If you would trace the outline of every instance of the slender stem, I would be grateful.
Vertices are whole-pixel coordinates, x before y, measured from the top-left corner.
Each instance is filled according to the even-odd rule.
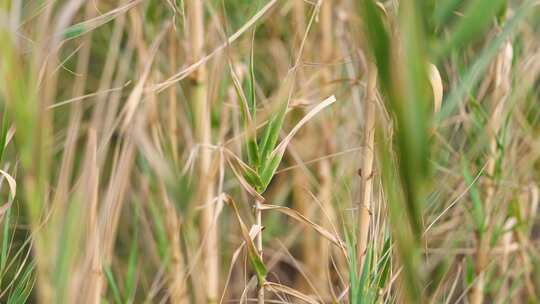
[[[177,109],[176,86],[171,86],[168,91],[169,102],[168,109],[169,110],[168,117],[168,124],[170,140],[171,147],[172,157],[174,161],[175,165],[178,165],[178,146]],[[175,31],[170,31],[169,36],[168,52],[168,56],[169,64],[173,70],[176,69],[177,63],[176,64],[177,52],[177,43],[176,38]]]
[[[262,228],[262,211],[261,209],[262,203],[261,201],[257,199],[256,202],[256,223],[261,230],[260,231],[257,235],[256,238],[256,242],[257,250],[258,250],[261,261],[263,260],[263,249]],[[264,304],[264,286],[259,286],[258,295],[258,304]]]
[[[330,65],[332,61],[335,50],[334,41],[334,34],[336,29],[333,20],[333,9],[336,5],[336,1],[326,0],[321,5],[320,19],[321,45],[321,60],[326,65],[322,72],[320,85],[321,87],[320,96],[322,100],[333,93],[334,87],[329,85],[332,83],[334,69]],[[321,203],[321,209],[319,214],[323,227],[327,229],[332,229],[332,223],[335,219],[334,209],[332,205],[332,174],[331,165],[329,160],[321,160],[318,167],[319,186],[318,198]],[[322,265],[322,267],[315,265],[316,273],[316,287],[325,300],[331,298],[331,284],[328,283],[330,276],[330,270],[329,266],[332,262],[331,249],[330,244],[325,240],[320,238],[316,245],[320,251],[320,256],[313,259],[318,265]],[[332,154],[332,141],[333,125],[330,121],[322,120],[319,126],[322,134],[319,143],[324,149],[324,155]]]
[[[205,238],[205,256],[204,261],[206,277],[205,294],[206,292],[207,303],[216,303],[218,295],[219,283],[218,233],[214,217],[215,206],[210,203],[213,197],[214,189],[213,179],[210,175],[211,169],[211,155],[209,149],[201,149],[199,156],[199,192],[201,200],[206,206],[202,211],[201,226],[201,230]],[[210,111],[207,88],[207,74],[206,69],[203,65],[194,70],[193,77],[191,99],[194,115],[194,132],[196,142],[203,145],[209,145],[211,141],[211,128]],[[204,56],[204,43],[205,39],[204,22],[204,6],[202,0],[194,0],[186,2],[188,10],[189,28],[190,48],[191,54],[190,58],[192,62],[196,62]]]
[[[357,248],[358,268],[361,269],[367,247],[368,239],[369,225],[371,213],[370,211],[371,207],[373,176],[374,146],[375,120],[376,79],[377,73],[375,65],[370,61],[368,68],[367,90],[364,105],[364,130],[362,164],[360,175],[361,183],[360,187],[361,193],[361,199],[359,209],[358,246]]]

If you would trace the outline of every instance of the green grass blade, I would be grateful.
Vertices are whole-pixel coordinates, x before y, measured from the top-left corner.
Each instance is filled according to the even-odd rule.
[[[107,281],[108,285],[112,293],[114,301],[117,304],[122,304],[122,296],[121,298],[120,292],[118,288],[113,274],[110,268],[110,266],[106,265],[104,265],[104,270],[103,268]]]
[[[400,263],[403,267],[403,275],[399,277],[406,288],[406,293],[407,297],[411,303],[418,303],[421,297],[421,293],[423,278],[422,274],[419,270],[420,261],[419,244],[413,235],[408,218],[404,215],[403,204],[404,198],[402,186],[396,169],[397,167],[396,160],[389,146],[385,144],[385,139],[380,138],[381,134],[379,134],[378,142],[382,143],[378,147],[378,154],[381,161],[381,175],[382,183],[386,197],[391,225],[392,238],[395,242],[397,247],[396,251],[399,255]]]
[[[4,153],[5,153],[5,149],[7,138],[7,133],[9,125],[8,126],[7,112],[5,108],[4,111],[2,120],[2,124],[0,132],[0,163],[3,159]]]
[[[467,162],[464,157],[462,163],[462,168],[464,180],[467,185],[469,185],[468,190],[472,203],[472,214],[473,220],[475,224],[477,232],[481,235],[484,229],[484,223],[485,215],[479,193],[475,183],[474,182],[473,178],[470,174],[467,166],[468,166]]]
[[[404,54],[399,58],[403,65],[402,71],[403,75],[399,83],[392,84],[393,88],[389,95],[391,110],[396,114],[397,126],[396,134],[397,138],[400,174],[404,187],[409,217],[415,237],[419,238],[422,231],[421,216],[421,202],[422,190],[426,188],[430,169],[429,162],[430,154],[428,129],[430,102],[428,98],[431,90],[427,73],[426,58],[425,34],[421,27],[424,14],[414,2],[408,2],[400,7],[400,14],[402,19],[401,26],[403,32],[408,38],[403,40],[401,44]]]
[[[248,80],[249,78],[248,95],[247,93],[248,98],[248,102],[249,110],[251,114],[254,121],[256,121],[256,104],[255,83],[254,60],[254,48],[255,30],[253,31],[252,40],[250,53],[249,68],[249,75]]]
[[[360,292],[359,287],[358,280],[359,280],[357,272],[357,263],[356,245],[354,241],[354,231],[356,231],[355,225],[353,221],[352,229],[345,229],[345,240],[347,252],[348,259],[347,259],[349,278],[349,298],[351,304],[358,304],[358,300]]]
[[[370,285],[369,278],[371,270],[372,251],[372,246],[369,244],[366,254],[362,268],[362,272],[359,279],[358,284],[358,290],[360,291],[357,296],[358,298],[357,303],[361,304],[366,303],[370,303],[369,298],[370,289],[372,288]]]
[[[265,167],[268,157],[274,148],[276,144],[284,119],[286,109],[284,108],[280,110],[278,114],[273,115],[266,126],[260,143],[261,151],[260,149],[261,163],[261,167]]]
[[[255,101],[253,85],[254,85],[254,81],[251,76],[252,72],[249,73],[250,75],[248,82],[247,88],[245,89],[241,86],[232,66],[233,65],[229,65],[231,73],[233,84],[239,100],[238,102],[241,112],[242,124],[247,135],[246,142],[246,152],[248,159],[248,163],[252,168],[256,168],[259,164],[259,150],[257,142],[257,134],[255,124]],[[250,93],[246,96],[243,90],[246,90]]]
[[[276,114],[272,115],[267,124],[259,143],[260,153],[260,170],[268,166],[267,162],[271,161],[269,157],[275,147],[284,122],[285,115],[287,111],[290,99],[292,95],[292,91],[294,87],[294,73],[290,73],[285,81],[280,93],[278,94],[277,101],[280,102],[279,108]]]
[[[76,38],[82,35],[88,31],[84,25],[85,24],[76,24],[66,28],[63,32],[63,38],[66,39],[71,39]]]
[[[255,172],[254,172],[247,170],[243,170],[243,175],[247,182],[255,189],[260,193],[261,189],[265,188],[265,184],[262,179],[260,175]]]
[[[379,263],[378,268],[382,268],[379,275],[378,284],[379,288],[383,289],[385,285],[390,271],[391,242],[389,236],[385,241],[384,243],[381,257],[378,263]]]
[[[8,208],[4,216],[4,221],[2,229],[2,240],[0,258],[0,282],[4,272],[6,266],[8,253],[9,249],[9,227],[11,219],[11,211],[12,207]]]
[[[238,208],[231,196],[225,195],[224,200],[228,205],[232,207],[235,216],[239,224],[241,233],[247,248],[248,259],[252,268],[256,275],[259,287],[262,287],[267,277],[268,271],[259,254],[249,234],[249,230],[248,230],[239,213]]]
[[[261,185],[260,193],[264,192],[273,178],[274,174],[278,167],[280,163],[282,158],[282,154],[277,154],[273,156],[269,159],[269,160],[265,162],[265,167],[263,167],[260,173]]]
[[[391,67],[391,53],[390,38],[382,18],[380,11],[372,0],[362,0],[359,7],[361,16],[365,20],[364,25],[364,31],[370,47],[368,49],[372,58],[373,58],[378,69],[378,76],[380,80],[380,85],[384,87],[382,91],[386,91],[390,90],[390,86],[392,74]]]
[[[34,264],[32,263],[27,266],[20,277],[17,281],[15,287],[8,297],[7,304],[21,304],[26,303],[32,291],[34,284],[34,279],[32,275],[34,270]]]
[[[137,245],[138,235],[138,226],[135,226],[135,230],[134,232],[129,255],[128,260],[128,266],[127,270],[125,286],[124,290],[126,291],[126,299],[130,300],[134,299],[135,295],[135,278],[137,269],[138,251]],[[134,219],[135,221],[138,217],[134,215]],[[139,214],[135,211],[135,215]]]
[[[256,102],[255,85],[254,62],[254,45],[255,29],[253,32],[249,64],[249,74],[248,81],[249,79],[248,92],[248,110],[251,115],[252,119],[252,123],[250,127],[249,132],[254,133],[248,136],[247,145],[248,157],[249,163],[252,168],[256,168],[259,166],[260,158],[258,146],[257,141],[257,136],[255,127],[256,123]]]

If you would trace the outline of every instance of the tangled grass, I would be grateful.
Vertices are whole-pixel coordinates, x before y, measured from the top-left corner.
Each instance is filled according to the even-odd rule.
[[[349,0],[277,1],[207,0],[145,1],[141,0],[45,1],[4,0],[0,2],[0,292],[0,303],[431,303],[537,303],[540,299],[539,213],[540,105],[538,86],[540,76],[539,1],[526,0],[353,1]]]

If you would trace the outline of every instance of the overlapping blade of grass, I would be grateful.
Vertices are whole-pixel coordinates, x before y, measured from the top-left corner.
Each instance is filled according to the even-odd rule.
[[[35,268],[37,275],[37,281],[41,282],[38,292],[43,301],[51,301],[52,293],[45,294],[44,290],[50,286],[50,275],[47,271],[46,249],[48,245],[45,241],[45,232],[49,227],[39,229],[47,196],[46,192],[51,161],[51,136],[50,113],[44,110],[51,98],[50,94],[56,90],[55,83],[52,79],[56,76],[50,75],[49,84],[43,84],[41,98],[37,99],[37,88],[36,83],[40,80],[38,74],[41,68],[49,71],[50,65],[41,66],[42,62],[29,60],[23,55],[15,37],[9,27],[0,26],[0,91],[11,121],[16,129],[15,138],[15,146],[17,153],[17,157],[24,172],[23,198],[25,214],[27,217],[30,228],[34,231],[33,238],[33,250],[35,254]],[[45,37],[33,37],[42,44]],[[44,36],[45,26],[37,31]],[[2,12],[4,12],[5,3],[2,3]],[[34,59],[41,57],[36,55]]]
[[[255,90],[256,91],[255,85],[254,62],[254,46],[252,41],[250,57],[249,63],[247,92],[248,102],[248,110],[251,116],[251,123],[249,126],[248,132],[252,135],[249,135],[247,140],[247,149],[248,153],[249,163],[252,167],[257,168],[260,162],[259,156],[260,157],[256,134],[256,108],[257,106]],[[254,40],[255,30],[253,34],[253,38]]]
[[[8,296],[6,304],[18,304],[27,303],[32,291],[35,281],[34,273],[35,263],[31,263],[25,267],[20,277],[17,281],[15,286]]]
[[[404,188],[411,225],[417,239],[422,232],[421,223],[421,199],[426,188],[430,171],[430,164],[429,160],[430,154],[428,129],[430,120],[430,87],[429,78],[427,74],[426,49],[424,33],[421,25],[424,18],[422,10],[413,2],[408,2],[400,7],[401,28],[406,39],[401,40],[402,53],[401,61],[403,65],[398,73],[403,73],[400,80],[401,84],[393,85],[394,91],[390,92],[390,108],[396,115],[396,131],[400,173]]]
[[[233,85],[238,97],[238,102],[240,109],[243,127],[246,132],[246,141],[245,139],[246,152],[249,166],[255,169],[259,166],[259,150],[257,141],[256,126],[256,104],[254,92],[254,77],[253,72],[249,72],[249,81],[247,81],[247,85],[242,86],[241,81],[235,71],[230,62],[229,64]],[[250,58],[250,70],[252,64]]]
[[[0,293],[0,299],[4,299],[12,290],[16,284],[21,284],[20,279],[19,281],[21,275],[29,264],[29,263],[33,263],[32,270],[35,270],[35,263],[31,259],[30,255],[31,251],[30,244],[31,246],[31,239],[27,237],[15,252],[13,245],[15,238],[14,231],[12,231],[12,237],[8,243],[6,251],[6,265],[0,274],[3,283],[1,292]],[[12,227],[16,225],[11,222]],[[12,278],[9,274],[13,274]]]
[[[389,275],[391,266],[390,262],[391,250],[391,242],[390,238],[386,238],[382,250],[378,256],[372,242],[368,245],[361,270],[358,274],[358,266],[359,260],[356,252],[357,248],[355,244],[354,235],[349,233],[345,233],[348,266],[349,274],[349,303],[354,304],[364,304],[379,303],[381,292],[384,288]],[[354,229],[349,231],[356,231]]]
[[[242,170],[243,176],[260,195],[265,191],[273,177],[282,159],[285,149],[292,138],[298,131],[301,127],[320,111],[334,102],[336,97],[331,96],[312,109],[304,118],[300,120],[286,137],[278,144],[279,135],[282,129],[294,86],[294,73],[289,73],[276,99],[280,106],[275,113],[271,114],[261,136],[258,135],[255,127],[256,123],[255,81],[253,67],[253,52],[250,60],[249,77],[249,81],[247,87],[247,95],[242,86],[231,65],[231,73],[233,80],[233,84],[236,90],[239,100],[239,104],[242,115],[243,125],[247,135],[246,142],[246,146],[249,168]]]
[[[355,263],[349,264],[351,278],[350,279],[350,304],[362,304],[375,303],[376,295],[376,287],[370,284],[372,282],[368,281],[372,278],[371,272],[372,256],[373,251],[371,246],[368,246],[365,257],[360,276],[356,275],[356,267]],[[349,254],[354,253],[354,248],[351,253],[350,251]]]
[[[226,195],[224,197],[224,201],[231,207],[240,227],[243,239],[246,245],[248,256],[249,261],[257,277],[259,288],[262,288],[266,280],[266,276],[268,272],[266,267],[261,258],[259,250],[256,248],[252,238],[250,236],[249,231],[246,226],[241,217],[236,204],[230,196]]]
[[[421,258],[419,251],[419,245],[417,240],[414,236],[409,220],[406,216],[403,216],[403,186],[400,181],[399,175],[396,169],[397,165],[394,154],[391,152],[392,146],[384,144],[384,140],[379,134],[378,138],[380,143],[377,148],[380,162],[381,177],[390,218],[390,229],[392,233],[392,239],[395,240],[401,264],[403,267],[403,276],[400,276],[403,283],[406,287],[405,294],[409,302],[414,303],[419,303],[422,297],[421,292],[424,280],[423,274],[420,272]]]
[[[393,44],[386,29],[381,15],[372,1],[362,1],[364,14],[367,39],[371,47],[370,52],[375,59],[379,73],[380,85],[384,94],[386,106],[393,115],[397,136],[397,145],[400,160],[399,165],[407,196],[408,209],[415,231],[419,234],[419,212],[416,203],[418,197],[416,193],[420,187],[423,179],[428,173],[427,114],[428,101],[425,96],[429,96],[426,64],[424,60],[424,43],[417,19],[422,17],[417,15],[419,10],[411,4],[402,5],[401,19],[403,34],[408,39],[403,39],[402,55],[390,52],[399,46]]]
[[[264,192],[271,180],[275,171],[282,158],[274,157],[271,155],[276,145],[280,133],[282,129],[286,113],[289,105],[289,101],[292,95],[292,91],[294,86],[294,78],[292,73],[290,73],[285,81],[284,85],[281,89],[281,93],[279,94],[277,99],[280,105],[276,113],[272,114],[264,130],[259,142],[260,162],[258,170],[262,182],[262,186],[259,191]]]
[[[396,137],[400,160],[399,165],[407,196],[406,206],[416,235],[420,235],[420,213],[417,204],[418,196],[417,192],[422,186],[423,180],[428,174],[428,164],[427,160],[429,155],[427,130],[428,114],[428,101],[426,97],[430,95],[426,64],[423,49],[424,45],[423,36],[418,27],[420,22],[415,21],[418,8],[406,8],[413,5],[403,5],[404,25],[402,29],[407,39],[403,39],[403,54],[399,55],[395,50],[400,47],[392,43],[391,38],[386,28],[382,15],[376,5],[371,1],[361,1],[363,15],[365,22],[365,32],[371,56],[375,59],[378,71],[380,87],[385,97],[385,102],[387,107],[393,115],[396,131]],[[399,56],[406,59],[400,61]]]
[[[395,134],[395,142],[396,156],[392,151],[392,145],[387,145],[381,137],[378,151],[380,155],[382,167],[381,173],[389,210],[393,235],[398,245],[405,275],[403,280],[407,286],[408,301],[417,303],[422,301],[422,288],[423,276],[420,272],[421,261],[419,251],[422,229],[422,203],[424,192],[427,187],[430,173],[428,128],[431,91],[429,81],[426,57],[427,53],[423,29],[424,19],[422,8],[417,2],[404,2],[400,4],[398,38],[392,36],[388,30],[382,15],[373,1],[365,0],[361,2],[361,13],[364,20],[364,28],[369,54],[373,58],[379,72],[379,85],[384,97],[385,105],[390,113]],[[407,216],[403,218],[403,209],[405,209]],[[379,129],[384,128],[379,123]],[[398,168],[398,172],[393,171]]]
[[[260,169],[260,174],[264,189],[267,187],[275,173],[280,163],[285,152],[286,148],[293,137],[299,131],[302,126],[310,120],[318,113],[335,102],[336,100],[335,96],[332,95],[320,103],[312,109],[299,121],[282,141],[269,153],[265,159],[261,154],[261,159],[263,159],[262,165]]]

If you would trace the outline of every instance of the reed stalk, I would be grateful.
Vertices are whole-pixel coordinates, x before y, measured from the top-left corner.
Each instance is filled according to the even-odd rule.
[[[211,176],[211,152],[207,147],[211,142],[211,130],[210,111],[207,88],[207,72],[205,66],[203,65],[194,70],[191,79],[192,83],[190,100],[192,105],[194,128],[194,138],[196,143],[200,145],[199,154],[198,174],[199,178],[199,190],[200,200],[205,206],[203,209],[201,217],[201,232],[205,241],[204,246],[204,266],[206,278],[206,295],[208,303],[214,303],[218,300],[219,286],[218,234],[216,225],[213,221],[215,207],[211,204],[214,194],[214,183]],[[204,6],[202,0],[196,0],[186,3],[187,9],[187,15],[189,22],[189,45],[191,62],[196,62],[204,56],[205,29],[204,28]]]
[[[360,189],[361,193],[359,209],[358,208],[359,220],[358,225],[357,256],[358,266],[361,270],[367,248],[371,215],[373,186],[373,167],[375,151],[374,147],[376,104],[376,87],[377,71],[375,66],[372,62],[368,62],[366,91],[365,94],[363,111],[364,115],[364,121],[362,151],[362,166],[360,172]]]

